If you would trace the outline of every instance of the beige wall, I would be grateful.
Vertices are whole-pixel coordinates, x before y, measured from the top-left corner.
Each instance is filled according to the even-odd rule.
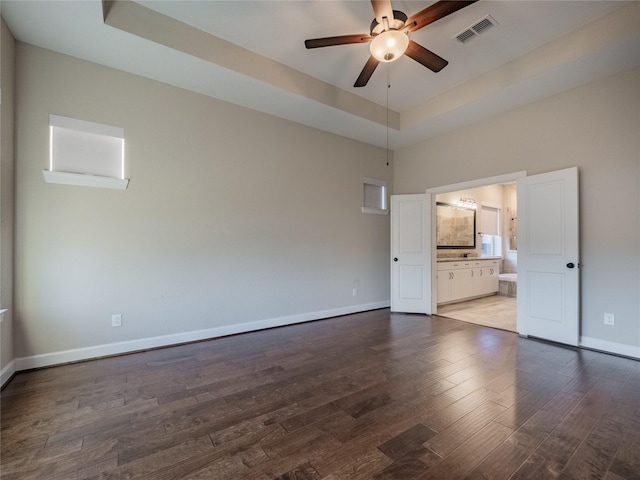
[[[388,304],[389,294],[389,218],[360,213],[363,176],[392,181],[396,193],[417,193],[427,188],[524,170],[532,174],[578,165],[581,185],[582,335],[615,344],[640,345],[640,215],[640,73],[638,69],[607,78],[396,152],[396,165],[387,168],[384,150],[18,42],[16,54],[16,154],[14,352],[18,360],[46,357],[54,361],[58,352],[73,351],[90,356],[101,345],[139,346],[138,339],[163,337],[170,340],[185,332],[224,332],[263,326],[274,320],[281,323]],[[48,167],[48,117],[49,112],[125,128],[128,187],[126,192],[45,184],[41,171]],[[602,326],[603,311],[616,313],[616,327]],[[123,328],[110,327],[112,313],[123,314]],[[358,297],[352,297],[353,286],[359,285]]]
[[[283,322],[389,305],[389,216],[361,214],[362,182],[364,176],[392,181],[392,166],[387,166],[384,150],[125,73],[18,42],[17,61],[16,269],[15,274],[16,356],[23,360],[62,351],[83,349],[108,344],[139,346],[138,339],[163,336],[170,340],[183,332],[243,330],[273,319]],[[45,184],[41,170],[48,168],[48,115],[52,113],[125,128],[126,176],[131,180],[127,191]],[[123,327],[111,328],[111,314],[122,313]],[[351,296],[355,281],[359,286],[358,296]]]
[[[13,139],[14,105],[15,41],[4,20],[0,20],[0,85],[2,96],[0,123],[0,260],[0,308],[7,309],[0,324],[0,368],[1,376],[0,383],[4,383],[10,376],[14,367],[13,361],[14,357],[12,323],[13,313],[13,251],[14,187],[14,150]]]
[[[581,335],[606,344],[640,346],[640,165],[640,69],[634,69],[571,90],[447,134],[428,139],[395,153],[394,194],[424,192],[425,188],[452,184],[525,170],[533,174],[575,166],[579,169],[580,193],[582,310]],[[615,313],[616,326],[603,326],[603,312]]]

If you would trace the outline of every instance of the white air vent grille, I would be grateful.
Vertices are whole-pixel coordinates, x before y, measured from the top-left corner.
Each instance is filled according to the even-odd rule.
[[[498,24],[490,15],[488,15],[476,22],[472,25],[458,34],[453,37],[457,40],[462,43],[466,43],[475,37]]]
[[[470,29],[467,29],[459,34],[455,37],[459,42],[464,43],[465,43],[477,35]]]
[[[479,34],[495,25],[496,24],[492,22],[490,17],[486,17],[471,27],[475,32]]]

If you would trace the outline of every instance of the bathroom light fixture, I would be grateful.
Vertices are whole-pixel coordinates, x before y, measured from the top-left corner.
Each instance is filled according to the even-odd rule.
[[[392,29],[388,29],[377,35],[373,39],[370,44],[370,51],[374,58],[381,62],[391,62],[401,57],[407,49],[409,44],[409,38],[407,34],[400,30]]]
[[[475,200],[469,197],[463,197],[461,196],[458,202],[457,206],[462,208],[477,209],[477,205]]]

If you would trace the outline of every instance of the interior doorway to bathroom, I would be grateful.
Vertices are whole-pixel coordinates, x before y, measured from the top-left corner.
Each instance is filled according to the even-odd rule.
[[[521,172],[447,186],[428,188],[424,194],[391,195],[391,312],[438,314],[438,304],[452,303],[456,293],[460,301],[486,295],[490,285],[497,294],[498,286],[482,281],[479,285],[481,294],[460,295],[470,287],[468,283],[454,281],[441,286],[445,279],[459,278],[452,270],[467,269],[467,273],[478,268],[485,269],[482,278],[498,281],[490,269],[501,270],[496,259],[479,259],[477,264],[467,265],[468,259],[461,255],[456,261],[463,265],[447,269],[437,261],[436,225],[438,217],[435,195],[483,186],[517,181],[518,222],[517,245],[519,280],[516,285],[519,293],[516,304],[516,330],[518,334],[576,346],[579,342],[580,310],[580,286],[578,168],[569,168],[531,175]],[[464,235],[454,235],[455,245],[465,248],[476,248],[475,244],[469,245],[469,215],[462,215]],[[478,282],[471,281],[471,291],[478,287]],[[440,292],[444,292],[446,300],[439,298]],[[472,230],[471,238],[475,238],[476,231]]]
[[[460,225],[461,220],[453,218],[442,219],[436,222],[437,253],[436,257],[439,287],[452,282],[462,282],[462,287],[451,287],[455,294],[441,292],[444,288],[439,288],[437,315],[509,331],[517,332],[517,189],[515,181],[511,180],[493,184],[436,194],[436,204],[445,205],[454,210],[474,211],[474,227]],[[499,276],[493,287],[480,293],[464,286],[465,282],[486,282],[486,278],[477,278],[489,274]],[[487,259],[498,260],[498,272],[484,266]],[[472,229],[474,238],[471,242],[465,241]],[[462,229],[468,229],[467,237],[460,237]],[[451,241],[456,237],[464,240]],[[469,270],[475,264],[477,268]]]

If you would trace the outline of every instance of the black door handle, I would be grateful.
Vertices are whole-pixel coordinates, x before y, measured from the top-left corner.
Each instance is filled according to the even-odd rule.
[[[575,264],[570,262],[571,263],[567,263],[566,267],[571,269],[575,267]]]
[[[394,262],[397,262],[398,260],[397,256],[396,258],[395,256],[393,259]]]

